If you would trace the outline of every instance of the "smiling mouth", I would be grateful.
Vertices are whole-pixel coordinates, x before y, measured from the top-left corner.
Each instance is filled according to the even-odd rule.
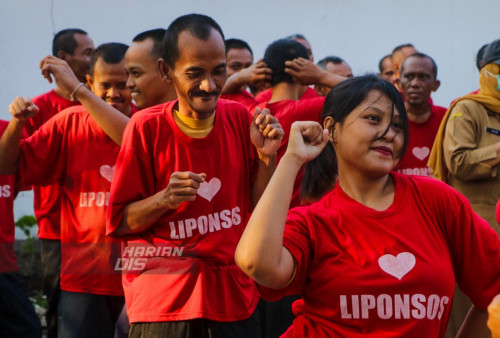
[[[393,154],[392,149],[391,149],[387,147],[374,147],[373,150],[378,152],[382,154],[387,156],[391,156],[391,158]]]

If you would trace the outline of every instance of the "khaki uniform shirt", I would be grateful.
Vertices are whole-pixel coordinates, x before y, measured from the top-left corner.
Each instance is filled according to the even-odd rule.
[[[499,164],[492,166],[482,163],[496,158],[495,143],[500,142],[500,115],[488,109],[481,104],[471,100],[462,100],[456,104],[449,116],[445,131],[443,145],[444,157],[449,174],[448,181],[450,185],[459,191],[470,200],[473,210],[486,220],[500,235],[500,225],[496,222],[495,211],[496,204],[500,197],[500,177],[498,173]]]

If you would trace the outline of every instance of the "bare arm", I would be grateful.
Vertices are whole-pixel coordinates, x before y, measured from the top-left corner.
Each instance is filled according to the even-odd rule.
[[[9,106],[9,112],[13,117],[13,118],[8,125],[0,140],[0,174],[14,174],[18,171],[19,162],[20,142],[25,123],[33,115],[38,112],[38,108],[28,97],[17,97]]]
[[[125,209],[121,224],[115,231],[113,235],[120,236],[130,234],[138,233],[146,230],[154,224],[166,211],[177,209],[181,203],[195,200],[198,189],[205,178],[205,174],[197,174],[190,172],[173,172],[170,178],[168,186],[163,190],[145,199],[130,203]]]
[[[320,85],[332,88],[343,81],[348,78],[335,74],[331,73],[323,69],[316,65],[308,59],[298,58],[291,61],[286,61],[285,66],[285,72],[292,76],[295,81],[303,85]]]
[[[488,314],[486,310],[479,310],[473,305],[469,311],[456,337],[458,338],[475,337],[492,337],[487,327],[486,323],[488,318]]]
[[[259,60],[259,61],[251,66],[233,74],[228,78],[226,82],[222,91],[222,94],[227,94],[232,93],[239,92],[243,86],[258,86],[265,82],[269,82],[271,80],[272,72],[267,66],[263,60]]]
[[[287,284],[292,276],[294,269],[294,260],[289,251],[283,247],[283,237],[287,214],[293,190],[294,181],[302,165],[319,154],[327,142],[327,133],[321,127],[319,123],[313,122],[295,122],[292,126],[289,144],[287,151],[281,160],[271,180],[253,212],[235,252],[235,259],[238,266],[247,274],[258,283],[268,288],[280,288]]]
[[[69,66],[65,61],[53,56],[46,56],[40,63],[40,68],[44,77],[51,83],[53,75],[58,87],[65,96],[69,97],[73,94],[82,104],[92,117],[110,138],[118,144],[121,144],[121,142],[124,130],[129,120],[129,118],[108,104],[84,86],[77,87],[80,83]]]

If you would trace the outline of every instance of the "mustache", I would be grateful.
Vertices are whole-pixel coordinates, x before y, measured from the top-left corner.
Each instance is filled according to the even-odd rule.
[[[219,96],[220,94],[220,92],[219,91],[215,91],[209,92],[198,90],[199,91],[194,91],[192,94],[192,96],[197,97],[206,97]]]

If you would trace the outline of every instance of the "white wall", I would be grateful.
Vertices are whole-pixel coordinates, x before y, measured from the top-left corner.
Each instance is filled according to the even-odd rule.
[[[478,73],[475,67],[475,55],[480,46],[500,37],[500,0],[342,0],[318,0],[314,1],[280,0],[257,0],[249,1],[221,0],[177,0],[173,1],[157,0],[89,0],[85,1],[63,0],[2,0],[0,7],[0,73],[2,77],[0,84],[0,119],[9,119],[8,105],[16,95],[35,96],[52,88],[40,75],[37,62],[44,56],[50,53],[53,33],[63,28],[78,27],[87,31],[97,44],[114,41],[128,43],[135,34],[150,28],[165,27],[179,15],[195,12],[211,15],[221,26],[227,38],[234,37],[246,40],[252,47],[256,58],[262,57],[265,47],[274,40],[298,32],[302,33],[310,40],[316,60],[330,54],[341,56],[350,63],[355,74],[377,71],[378,61],[382,56],[391,52],[393,47],[401,43],[411,42],[421,51],[433,56],[438,65],[438,75],[443,85],[433,96],[435,104],[447,106],[451,100],[478,87]]]

